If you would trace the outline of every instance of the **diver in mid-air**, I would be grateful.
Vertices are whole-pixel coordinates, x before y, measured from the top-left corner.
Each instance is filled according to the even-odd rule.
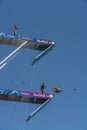
[[[61,89],[57,87],[56,87],[52,89],[55,90],[53,91],[57,93],[61,92]]]

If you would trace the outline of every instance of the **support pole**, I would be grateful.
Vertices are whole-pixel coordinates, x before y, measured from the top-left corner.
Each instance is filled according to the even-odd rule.
[[[42,52],[36,57],[35,58],[32,63],[32,66],[34,64],[40,59],[52,50],[53,46],[54,45],[50,45],[49,47]]]
[[[15,50],[10,54],[3,60],[0,62],[0,69],[1,69],[10,61],[21,48],[26,44],[27,44],[27,41],[24,42]]]
[[[28,122],[35,114],[47,104],[51,99],[49,99],[47,100],[35,110],[29,115],[26,121]]]

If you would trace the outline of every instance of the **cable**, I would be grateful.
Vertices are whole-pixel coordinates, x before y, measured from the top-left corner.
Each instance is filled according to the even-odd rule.
[[[31,80],[30,84],[29,91],[32,89],[34,77],[35,75],[35,66],[36,65],[32,66],[32,71]],[[25,123],[26,120],[25,119],[29,109],[29,105],[27,103],[26,107],[24,119],[23,129],[21,130],[25,130],[26,122]],[[35,51],[36,52],[35,54],[35,56],[37,52]]]

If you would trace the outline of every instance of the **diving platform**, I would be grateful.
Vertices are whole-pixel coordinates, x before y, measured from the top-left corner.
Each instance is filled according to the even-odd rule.
[[[53,94],[45,94],[34,92],[29,92],[18,90],[14,90],[4,89],[0,89],[0,100],[12,101],[21,102],[30,103],[43,104],[46,100],[51,99],[53,98]]]

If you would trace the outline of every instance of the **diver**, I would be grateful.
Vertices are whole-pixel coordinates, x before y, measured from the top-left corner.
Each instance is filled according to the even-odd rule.
[[[55,90],[53,91],[57,93],[61,92],[61,89],[57,87],[56,87],[52,89]]]
[[[13,34],[16,35],[18,34],[18,27],[15,25],[14,24]]]
[[[48,87],[44,84],[46,83],[42,83],[41,88],[40,86],[42,94],[46,93],[46,92],[45,88]]]

